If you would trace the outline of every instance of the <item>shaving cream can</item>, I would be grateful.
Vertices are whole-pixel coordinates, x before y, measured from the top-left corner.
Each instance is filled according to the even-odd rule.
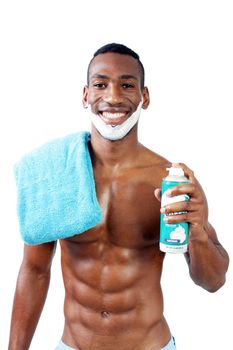
[[[188,244],[188,222],[166,223],[163,218],[167,215],[177,215],[185,212],[177,212],[179,213],[160,214],[160,250],[167,253],[183,253],[187,252]],[[174,167],[167,169],[169,171],[169,175],[166,178],[162,179],[162,188],[161,207],[164,207],[166,205],[182,201],[188,201],[190,197],[186,194],[171,197],[167,196],[166,191],[172,187],[182,184],[190,183],[188,179],[181,168],[172,168]]]

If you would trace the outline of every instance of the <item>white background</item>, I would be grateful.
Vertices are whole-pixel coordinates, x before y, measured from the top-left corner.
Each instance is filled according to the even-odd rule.
[[[86,67],[94,51],[104,44],[115,41],[127,45],[139,53],[146,69],[146,82],[151,92],[151,104],[149,109],[142,114],[140,122],[140,142],[171,160],[185,162],[194,170],[209,199],[210,220],[217,230],[220,241],[232,255],[232,244],[232,129],[233,57],[232,46],[233,20],[232,1],[183,0],[143,1],[110,0],[86,1],[1,1],[0,5],[0,100],[0,203],[1,225],[0,276],[0,349],[5,350],[7,346],[11,308],[17,274],[21,262],[23,245],[18,230],[13,165],[24,153],[49,140],[78,130],[89,129],[89,124],[81,103],[82,89],[86,81]],[[232,347],[232,269],[228,272],[226,285],[215,294],[210,294],[194,284],[189,277],[187,267],[183,256],[166,256],[162,281],[165,300],[165,315],[177,340],[178,350],[210,349],[214,350]],[[44,310],[30,349],[54,349],[62,333],[63,323],[63,291],[58,250],[53,264],[51,286]]]

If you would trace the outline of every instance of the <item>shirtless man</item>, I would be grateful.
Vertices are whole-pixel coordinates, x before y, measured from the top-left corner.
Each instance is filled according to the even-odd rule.
[[[84,87],[83,98],[84,108],[89,105],[92,123],[90,150],[92,160],[98,200],[102,210],[103,218],[101,224],[81,234],[60,241],[65,292],[65,324],[62,339],[57,349],[104,350],[143,350],[176,349],[168,325],[163,315],[163,298],[160,283],[164,254],[159,249],[160,188],[162,178],[167,174],[166,168],[172,165],[165,159],[138,143],[137,132],[140,108],[146,109],[149,104],[149,91],[144,85],[144,70],[137,54],[120,44],[109,44],[97,51],[89,66],[88,73],[88,84]],[[217,239],[215,231],[208,221],[207,201],[201,187],[190,169],[185,164],[180,164],[191,183],[180,185],[172,190],[171,195],[189,193],[191,201],[172,204],[161,210],[166,213],[188,210],[186,214],[168,216],[168,222],[189,221],[189,251],[186,256],[191,278],[196,283],[210,292],[215,292],[224,284],[228,263],[228,255]],[[28,350],[45,301],[50,279],[50,269],[55,252],[56,242],[33,246],[25,246],[24,256],[18,279],[13,308],[9,350]]]

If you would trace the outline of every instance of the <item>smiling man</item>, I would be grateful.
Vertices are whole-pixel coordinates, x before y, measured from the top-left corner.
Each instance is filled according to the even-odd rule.
[[[97,198],[102,212],[102,221],[94,227],[82,233],[60,240],[62,269],[65,289],[65,322],[63,335],[57,349],[102,350],[144,350],[175,349],[175,343],[168,325],[163,314],[163,298],[160,282],[164,257],[159,247],[160,189],[162,179],[171,163],[139,143],[137,135],[138,123],[141,109],[147,109],[149,102],[149,91],[144,85],[144,69],[137,54],[122,44],[110,44],[98,49],[89,65],[87,84],[84,88],[83,97],[83,106],[88,109],[92,124],[91,136],[88,144],[92,163]],[[185,256],[193,281],[210,292],[215,292],[224,284],[228,263],[228,255],[217,239],[215,231],[208,221],[207,203],[203,190],[189,168],[183,164],[179,164],[191,183],[174,187],[171,196],[188,193],[191,201],[171,204],[161,209],[165,214],[183,211],[183,214],[167,216],[168,223],[183,221],[189,222],[189,249]],[[50,269],[56,246],[56,241],[34,246],[25,245],[24,257],[19,275],[14,302],[9,350],[28,350],[45,301],[49,283]]]

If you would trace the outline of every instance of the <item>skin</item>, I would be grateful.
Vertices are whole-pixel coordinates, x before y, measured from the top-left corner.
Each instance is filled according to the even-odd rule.
[[[159,248],[160,188],[162,178],[167,175],[166,168],[172,164],[162,157],[146,148],[137,141],[137,124],[122,140],[112,142],[103,138],[92,125],[92,135],[89,147],[92,160],[98,200],[102,209],[103,217],[101,224],[81,234],[60,241],[62,258],[61,262],[65,288],[65,324],[62,339],[69,346],[83,350],[157,350],[165,346],[171,338],[171,333],[163,314],[163,298],[160,282],[164,257]],[[168,223],[183,221],[189,222],[189,252],[185,255],[193,281],[210,292],[216,292],[224,283],[229,260],[226,252],[219,242],[215,231],[208,221],[208,210],[206,197],[192,171],[184,164],[173,164],[182,168],[191,183],[172,188],[170,195],[190,194],[190,202],[175,203],[160,209],[164,213],[187,211],[187,214],[168,216]],[[117,121],[120,123],[134,112],[142,98],[144,110],[149,106],[149,93],[146,87],[142,89],[140,85],[140,73],[137,61],[130,56],[113,53],[107,53],[96,56],[90,67],[90,83],[83,90],[83,106],[90,105],[93,112],[103,118],[102,111],[125,112],[124,117]],[[49,284],[50,269],[56,246],[56,242],[37,246],[25,246],[24,256],[17,283],[13,309],[9,350],[24,350],[28,349],[44,304]],[[105,123],[112,123],[106,118]]]

